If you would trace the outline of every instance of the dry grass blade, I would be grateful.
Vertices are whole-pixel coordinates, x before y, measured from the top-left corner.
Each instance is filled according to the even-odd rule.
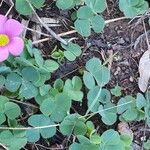
[[[69,44],[68,43],[67,41],[63,39],[59,36],[50,28],[43,22],[36,12],[32,5],[29,1],[30,0],[26,0],[29,5],[36,16],[40,23],[52,36],[59,41],[65,45]]]

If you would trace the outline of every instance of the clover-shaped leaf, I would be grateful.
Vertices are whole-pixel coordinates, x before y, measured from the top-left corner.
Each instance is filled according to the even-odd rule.
[[[95,13],[99,13],[103,12],[106,8],[106,0],[85,0],[85,4],[89,7],[90,7],[93,12]]]
[[[95,57],[93,58],[92,58],[88,61],[86,63],[86,69],[92,73],[92,75],[95,71],[96,72],[98,66],[99,68],[102,64],[100,59]]]
[[[16,9],[19,13],[24,15],[28,15],[32,14],[33,10],[32,12],[32,9],[29,4],[30,2],[33,6],[33,7],[37,8],[37,9],[43,6],[43,5],[45,1],[46,0],[29,0],[29,2],[28,4],[27,0],[16,0],[16,4],[15,5]]]
[[[1,75],[0,76],[0,89],[3,88],[3,87],[5,83],[5,77]]]
[[[66,80],[64,87],[64,93],[65,93],[73,100],[77,101],[81,101],[83,97],[83,92],[81,90],[82,86],[82,82],[80,78],[78,76],[74,76],[72,80],[68,79],[69,80]]]
[[[99,113],[102,117],[102,120],[105,124],[110,125],[114,124],[117,120],[117,111],[115,107],[114,108],[115,105],[109,102],[110,103],[108,103],[103,106],[104,105],[100,105],[99,109]],[[109,109],[110,108],[112,109]]]
[[[19,118],[19,116],[21,112],[20,107],[16,104],[12,102],[11,101],[10,103],[8,98],[4,96],[0,96],[0,124],[1,124],[6,121],[6,117],[9,117],[7,118],[12,120],[16,119],[18,116]]]
[[[29,125],[32,125],[30,126],[35,127],[35,129],[28,130],[27,133],[27,138],[29,142],[37,142],[39,140],[40,136],[40,135],[44,138],[46,139],[51,137],[55,135],[56,131],[56,127],[48,127],[46,126],[54,125],[54,124],[53,120],[52,122],[50,118],[45,116],[41,114],[37,114],[39,115],[32,115],[28,120]],[[44,127],[40,129],[36,129],[37,126],[38,127],[42,127],[40,126],[45,126],[45,129]]]
[[[108,129],[110,130],[106,130],[101,136],[101,139],[100,150],[120,150],[129,149],[127,148],[131,149],[131,147],[125,144],[125,141],[122,141],[125,139],[121,139],[121,137],[118,132],[112,129]]]
[[[47,84],[48,85],[45,84],[41,86],[40,85],[39,91],[41,96],[42,96],[46,95],[49,91],[51,87],[51,86]]]
[[[148,150],[149,148],[150,150],[150,140],[146,140],[148,141],[144,142],[144,148]]]
[[[101,92],[100,96],[99,96],[97,101],[91,110],[93,112],[97,112],[99,108],[100,104],[100,103],[105,104],[109,103],[111,99],[111,96],[109,91],[105,89],[102,89]],[[94,87],[94,88],[89,91],[87,96],[88,100],[88,107],[90,107],[93,101],[97,96],[99,92],[100,88],[97,86]]]
[[[22,76],[25,80],[29,81],[34,82],[38,81],[40,78],[40,73],[33,67],[26,67],[24,68],[23,68],[22,72]]]
[[[124,16],[131,18],[137,16],[137,15],[145,13],[146,11],[149,7],[148,2],[144,0],[135,0],[133,1],[129,0],[131,1],[127,0],[119,0],[119,7],[121,11],[126,15]]]
[[[112,95],[117,96],[115,97],[121,96],[121,87],[117,85],[112,89],[111,90]]]
[[[92,17],[93,15],[93,13],[91,9],[87,6],[82,6],[82,8],[81,6],[77,12],[77,17],[81,19],[87,19]]]
[[[74,0],[57,0],[56,3],[57,7],[63,10],[68,9],[69,9],[75,6],[74,4]]]
[[[35,49],[32,49],[34,57],[36,62],[39,67],[42,67],[44,63],[44,60],[41,53],[38,49],[34,48]]]
[[[146,106],[147,104],[147,102],[143,95],[140,93],[138,93],[137,96],[136,100],[136,104],[137,108],[141,109],[142,108]]]
[[[131,96],[127,96],[125,97],[120,99],[117,105],[118,105],[117,110],[117,111],[119,114],[123,113],[127,110],[130,109],[135,106],[135,99]]]
[[[16,118],[20,115],[21,111],[20,107],[16,104],[12,102],[7,102],[5,105],[5,109],[4,110],[5,114],[8,118],[12,120]]]
[[[21,136],[16,133],[12,133],[11,131],[7,130],[6,131],[2,131],[0,134],[0,143],[1,143],[7,147],[8,148],[10,149],[8,150],[19,150],[24,147],[27,143],[27,138],[25,136]]]
[[[120,99],[117,105],[117,111],[119,115],[120,113],[120,120],[128,121],[137,120],[139,118],[139,114],[142,118],[141,110],[138,109],[140,108],[137,108],[135,99],[131,96],[127,96],[125,97]]]
[[[90,73],[91,74],[92,74],[96,81],[99,86],[101,87],[108,83],[110,79],[110,73],[109,69],[102,65],[100,60],[97,58],[93,58],[89,60],[86,64],[86,68]]]
[[[104,30],[105,22],[102,16],[98,15],[95,15],[95,14],[89,6],[82,6],[82,8],[81,6],[77,12],[77,19],[74,24],[75,26],[75,28],[78,32],[80,34],[85,37],[86,37],[90,36],[91,32],[91,28],[92,29],[97,33],[98,33],[102,32],[103,28]]]
[[[101,135],[101,139],[102,143],[106,144],[107,145],[117,145],[120,141],[120,136],[118,132],[112,129],[110,129],[106,131]]]
[[[69,61],[73,61],[77,58],[75,57],[79,57],[80,56],[82,51],[81,52],[81,47],[78,45],[71,42],[67,45],[61,44],[61,46],[65,49],[64,54],[64,55]]]
[[[69,115],[66,117],[65,118],[61,123],[60,126],[60,130],[64,135],[68,135],[72,134],[72,132],[77,135],[85,135],[86,131],[87,133],[87,128],[83,120],[79,119],[80,115],[76,114],[71,114],[73,115]]]
[[[59,64],[55,61],[48,59],[50,60],[46,60],[43,66],[43,68],[45,68],[47,72],[53,73],[51,72],[53,72],[59,68]]]
[[[96,33],[100,33],[102,30],[103,32],[103,30],[105,26],[105,22],[102,16],[98,15],[94,16],[91,18],[91,25],[93,29]]]
[[[88,89],[90,89],[94,88],[95,84],[95,80],[93,76],[90,72],[84,71],[83,79],[84,83]]]
[[[79,34],[80,34],[84,37],[87,37],[91,35],[91,28],[90,21],[86,19],[87,20],[83,20],[77,19],[74,24],[75,26],[75,28]]]
[[[81,144],[74,142],[76,143],[73,143],[70,147],[71,150],[100,150],[98,145],[93,144],[89,143],[91,144],[82,143],[84,144],[81,143]]]
[[[63,10],[67,9],[71,9],[72,8],[76,6],[74,5],[79,5],[81,2],[81,0],[57,0],[56,3],[57,7]]]
[[[29,99],[33,97],[36,97],[38,95],[38,91],[37,87],[34,86],[31,82],[24,80],[23,79],[22,85],[21,85],[19,93],[21,97],[25,97],[25,98]]]
[[[16,73],[11,73],[7,75],[5,83],[5,88],[11,92],[16,92],[20,86],[22,82],[22,80],[21,76]]]
[[[71,106],[71,100],[65,93],[61,93],[56,95],[54,100],[49,98],[45,99],[41,104],[40,109],[42,113],[46,116],[50,116],[51,114],[51,119],[56,122],[58,122],[62,121],[67,114],[67,110],[68,112]]]

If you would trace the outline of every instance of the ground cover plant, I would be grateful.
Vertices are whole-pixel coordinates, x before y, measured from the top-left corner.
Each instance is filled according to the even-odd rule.
[[[0,148],[8,150],[35,150],[43,150],[47,149],[58,150],[139,150],[150,149],[150,93],[149,89],[150,69],[150,63],[149,54],[150,50],[149,37],[149,2],[145,0],[57,0],[50,1],[48,0],[2,0],[0,4],[0,107]]]

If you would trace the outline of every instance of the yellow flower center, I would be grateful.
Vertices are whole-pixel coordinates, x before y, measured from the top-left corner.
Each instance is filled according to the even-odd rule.
[[[6,46],[9,42],[10,41],[8,36],[4,34],[0,34],[0,47]]]

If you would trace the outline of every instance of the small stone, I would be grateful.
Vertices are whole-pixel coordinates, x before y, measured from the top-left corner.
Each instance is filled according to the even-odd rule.
[[[132,82],[134,81],[134,80],[132,76],[131,75],[129,79],[131,83]]]
[[[142,140],[140,141],[145,141],[146,140],[146,136],[142,136],[140,139]]]
[[[126,41],[122,38],[121,37],[117,43],[120,44],[124,44],[125,42]]]
[[[117,69],[114,74],[115,76],[120,72],[121,68],[119,67],[117,67]]]

